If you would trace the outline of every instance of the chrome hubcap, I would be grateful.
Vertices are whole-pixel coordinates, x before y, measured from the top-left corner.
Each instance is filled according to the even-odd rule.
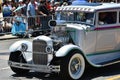
[[[70,68],[71,72],[73,75],[78,74],[81,70],[81,63],[79,59],[80,58],[75,58],[71,61]]]

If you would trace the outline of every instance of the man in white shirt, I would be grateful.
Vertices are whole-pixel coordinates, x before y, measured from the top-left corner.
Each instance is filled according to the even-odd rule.
[[[27,11],[28,23],[28,29],[33,29],[33,28],[35,24],[35,14],[36,16],[35,4],[34,0],[30,0],[29,4],[28,2]]]

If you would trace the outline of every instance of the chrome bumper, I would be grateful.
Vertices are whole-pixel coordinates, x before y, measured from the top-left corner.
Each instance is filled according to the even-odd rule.
[[[60,72],[60,66],[56,66],[52,65],[49,66],[45,65],[38,65],[25,63],[21,63],[10,61],[8,61],[8,65],[12,67],[20,68],[24,69],[28,69],[33,70],[39,72],[51,73],[52,72]]]

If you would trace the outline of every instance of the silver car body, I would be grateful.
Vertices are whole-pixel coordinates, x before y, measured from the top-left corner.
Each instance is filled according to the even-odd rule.
[[[74,22],[68,22],[60,20],[56,20],[59,25],[57,25],[55,26],[61,27],[63,26],[67,28],[68,33],[69,33],[74,44],[70,43],[66,43],[68,42],[66,35],[62,36],[59,33],[59,37],[58,37],[55,35],[54,39],[48,36],[39,36],[33,39],[33,42],[24,41],[19,41],[14,43],[10,48],[10,52],[21,51],[21,44],[24,43],[28,46],[27,50],[24,52],[21,53],[25,56],[24,57],[29,64],[21,64],[23,63],[18,64],[26,65],[30,68],[27,69],[34,69],[35,71],[46,72],[50,72],[52,71],[59,72],[60,67],[59,65],[55,66],[53,65],[49,65],[50,63],[54,58],[54,57],[59,58],[60,57],[64,57],[70,54],[70,51],[75,50],[79,50],[84,57],[92,66],[97,67],[101,67],[109,65],[120,62],[120,53],[119,55],[120,49],[120,35],[119,37],[120,31],[120,24],[119,20],[120,12],[119,6],[120,8],[120,4],[112,3],[108,3],[110,4],[100,4],[80,5],[70,6],[58,7],[56,11],[56,13],[63,12],[83,12],[94,13],[93,18],[93,23],[90,23],[89,19],[88,21],[87,19],[88,23],[79,23],[79,21],[77,21],[77,23],[73,21]],[[110,11],[114,11],[117,13],[116,17],[117,15],[116,23],[112,24],[99,25],[98,22],[98,17],[100,12],[112,12]],[[36,58],[38,57],[34,58],[33,55],[35,55],[40,54],[38,49],[40,48],[42,51],[43,46],[40,47],[41,43],[37,44],[37,40],[44,41],[47,46],[45,46],[45,54],[48,54],[47,64],[45,63],[47,65],[40,65],[38,62],[34,62],[35,59],[43,61],[45,60],[41,58],[43,57]],[[62,45],[59,49],[55,50],[53,47],[53,42],[57,40],[59,41],[59,40],[63,41]],[[9,65],[16,64],[18,63],[12,63],[12,61],[9,61]],[[54,70],[51,70],[50,67],[53,66],[52,69],[54,68]],[[45,68],[47,70],[42,70]],[[47,71],[48,67],[50,69]],[[37,50],[38,50],[38,52],[34,51]],[[36,69],[33,67],[37,67],[37,68]],[[36,42],[35,44],[34,42],[35,40]],[[37,66],[39,64],[38,68]],[[36,63],[37,63],[37,65],[35,64]],[[26,68],[28,67],[23,67]],[[53,55],[54,53],[54,56]]]

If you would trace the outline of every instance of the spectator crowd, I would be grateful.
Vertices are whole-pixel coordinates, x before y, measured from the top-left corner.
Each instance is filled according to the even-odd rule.
[[[42,26],[42,29],[46,29],[46,28],[48,29],[49,28],[47,22],[48,24],[48,22],[52,17],[50,16],[54,15],[55,11],[58,6],[64,6],[72,4],[73,1],[76,1],[74,0],[3,0],[3,3],[0,5],[2,6],[0,10],[0,22],[1,20],[0,25],[1,25],[2,20],[4,22],[4,26],[7,27],[8,25],[12,27],[10,29],[13,34],[16,34],[18,32],[24,34],[25,31],[30,29],[34,29],[35,27],[35,25],[40,26]],[[105,1],[115,1],[113,0],[96,0],[98,1],[104,2]],[[94,2],[95,0],[85,0],[83,1],[90,2]],[[4,30],[1,26],[0,27],[0,32]],[[7,23],[11,23],[12,25],[7,24]],[[1,16],[3,16],[3,19],[1,19]],[[81,0],[77,0],[79,1]],[[21,27],[22,25],[22,29]],[[45,26],[47,27],[44,27]]]
[[[4,23],[5,25],[3,26],[8,26],[6,23],[10,23],[9,22],[13,24],[11,25],[10,26],[12,27],[11,31],[13,34],[17,34],[16,33],[21,31],[25,31],[29,29],[33,29],[34,28],[36,24],[40,26],[43,26],[43,25],[40,24],[47,24],[45,23],[51,19],[51,17],[49,17],[55,13],[55,9],[59,6],[68,5],[71,3],[67,0],[55,0],[57,1],[51,0],[4,0],[4,1],[1,6],[3,7],[0,10],[0,11],[3,16]],[[24,28],[22,29],[21,27],[24,22],[24,27],[25,25],[26,29]],[[43,16],[40,18],[38,18],[38,16]],[[44,25],[44,26],[48,26],[49,25]],[[12,20],[10,19],[11,17],[12,19]],[[20,27],[20,28],[18,27],[19,25]],[[45,28],[43,27],[42,27],[43,29]],[[44,22],[43,20],[44,18]],[[47,28],[49,27],[45,27]],[[22,19],[23,18],[25,19]]]
[[[22,10],[22,14],[25,16],[30,16],[41,15],[45,15],[43,16],[50,15],[53,11],[54,13],[54,11],[59,4],[59,6],[66,3],[67,4],[70,2],[67,0],[62,0],[64,1],[58,0],[57,1],[51,0],[5,0],[2,4],[3,17],[14,16],[15,14],[14,10],[18,8],[19,7],[23,7]]]

